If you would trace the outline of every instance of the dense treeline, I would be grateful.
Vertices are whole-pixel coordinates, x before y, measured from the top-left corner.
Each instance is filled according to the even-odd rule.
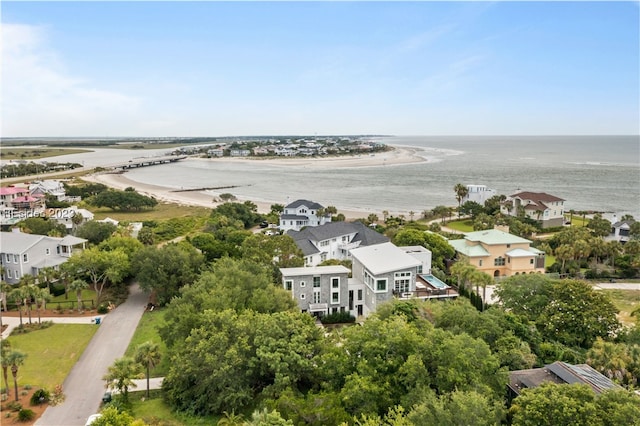
[[[17,164],[11,163],[3,165],[0,169],[0,178],[6,178],[24,176],[67,170],[71,170],[82,167],[82,165],[78,163],[66,163],[44,162],[22,162]]]

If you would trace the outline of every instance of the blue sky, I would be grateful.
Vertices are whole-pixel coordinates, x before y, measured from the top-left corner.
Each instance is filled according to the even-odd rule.
[[[640,58],[639,36],[640,8],[637,2],[400,2],[34,2],[2,1],[2,137],[55,136],[201,136],[319,134],[468,135],[609,134],[640,134]]]

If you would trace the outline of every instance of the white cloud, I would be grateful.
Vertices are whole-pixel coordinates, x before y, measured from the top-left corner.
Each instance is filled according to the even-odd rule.
[[[139,98],[101,88],[92,82],[73,75],[65,69],[63,62],[48,45],[46,28],[28,25],[4,23],[2,27],[2,135],[6,137],[17,136],[75,136],[108,134],[110,128],[127,129],[140,111],[141,102]]]

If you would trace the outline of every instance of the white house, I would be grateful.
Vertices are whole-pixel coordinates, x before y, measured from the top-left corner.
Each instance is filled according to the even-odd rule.
[[[29,185],[29,193],[33,196],[38,195],[50,195],[54,197],[59,201],[63,201],[66,196],[66,191],[64,187],[63,183],[57,180],[44,180],[42,181],[35,181]]]
[[[279,229],[282,231],[294,230],[299,231],[301,228],[309,226],[317,226],[331,222],[331,216],[323,213],[324,207],[318,203],[307,200],[296,200],[286,206],[280,216],[279,225]]]
[[[564,223],[564,202],[565,200],[549,194],[532,192],[520,192],[509,196],[501,203],[501,213],[512,216],[523,216],[540,222],[543,228],[562,226]]]
[[[82,219],[75,226],[80,226],[85,223],[94,219],[94,214],[88,210],[80,208],[76,206],[72,206],[68,208],[52,209],[48,209],[47,214],[50,220],[54,220],[59,223],[64,225],[67,230],[72,230],[74,227],[74,222],[73,216],[79,215]]]
[[[472,201],[482,205],[490,198],[496,195],[496,191],[492,189],[488,189],[486,185],[477,185],[471,184],[466,186],[468,192],[466,196],[461,201],[463,204],[468,201]]]
[[[624,244],[630,240],[630,233],[631,225],[636,221],[631,219],[616,222],[612,224],[611,234],[605,240],[613,240],[618,241]]]
[[[289,230],[286,234],[292,237],[303,253],[306,266],[316,266],[322,262],[329,259],[343,260],[350,259],[350,250],[355,248],[384,243],[390,241],[387,237],[366,226],[360,222],[330,222],[318,226],[305,228],[299,231]]]
[[[0,232],[0,253],[1,263],[5,272],[4,280],[10,284],[18,283],[22,275],[37,275],[41,269],[48,267],[58,268],[62,263],[66,262],[73,252],[84,247],[87,240],[71,236],[61,238],[23,233],[15,227],[13,232]]]

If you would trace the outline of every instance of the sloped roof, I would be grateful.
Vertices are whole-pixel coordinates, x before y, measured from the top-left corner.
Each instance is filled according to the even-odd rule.
[[[531,241],[497,229],[492,229],[486,230],[465,233],[465,240],[480,242],[489,245],[508,244],[531,243]]]
[[[36,244],[45,238],[53,238],[40,235],[31,234],[20,232],[0,232],[0,249],[5,253],[15,253],[19,254],[23,253]]]
[[[27,192],[29,192],[29,190],[25,188],[15,187],[0,187],[0,195],[9,195]]]
[[[469,245],[466,240],[462,239],[455,240],[448,240],[449,244],[458,252],[468,257],[486,257],[491,255],[482,245]]]
[[[628,228],[634,223],[635,223],[635,220],[625,220],[623,221],[619,221],[613,224],[612,227],[619,228],[623,227]]]
[[[307,200],[301,199],[293,202],[287,205],[285,208],[296,208],[301,206],[305,206],[311,209],[316,209],[323,208],[323,206],[315,202]]]
[[[538,253],[528,250],[526,250],[518,248],[519,249],[514,249],[506,252],[505,255],[509,257],[515,258],[519,258],[537,256]]]
[[[389,242],[385,243],[365,247],[361,247],[351,250],[351,255],[366,267],[374,275],[378,275],[394,271],[420,266],[421,262],[393,244]]]
[[[69,235],[67,235],[60,240],[60,244],[63,245],[67,246],[71,246],[84,243],[88,241],[88,240]]]
[[[297,241],[302,239],[306,239],[317,242],[352,234],[356,234],[352,242],[360,241],[362,245],[368,245],[384,243],[390,240],[385,236],[359,222],[347,222],[341,221],[339,222],[331,222],[321,225],[313,227],[308,227],[298,231],[291,230],[286,233]]]
[[[543,203],[538,201],[539,202],[532,202],[523,207],[525,210],[544,211],[548,209],[548,207],[544,204]]]
[[[296,215],[286,215],[284,214],[280,216],[280,219],[289,220],[307,220],[309,219],[308,216]]]
[[[514,194],[509,197],[514,198],[519,198],[525,200],[530,200],[536,202],[550,202],[565,201],[565,200],[555,196],[542,192],[530,192],[524,191],[526,192],[521,192]]]

